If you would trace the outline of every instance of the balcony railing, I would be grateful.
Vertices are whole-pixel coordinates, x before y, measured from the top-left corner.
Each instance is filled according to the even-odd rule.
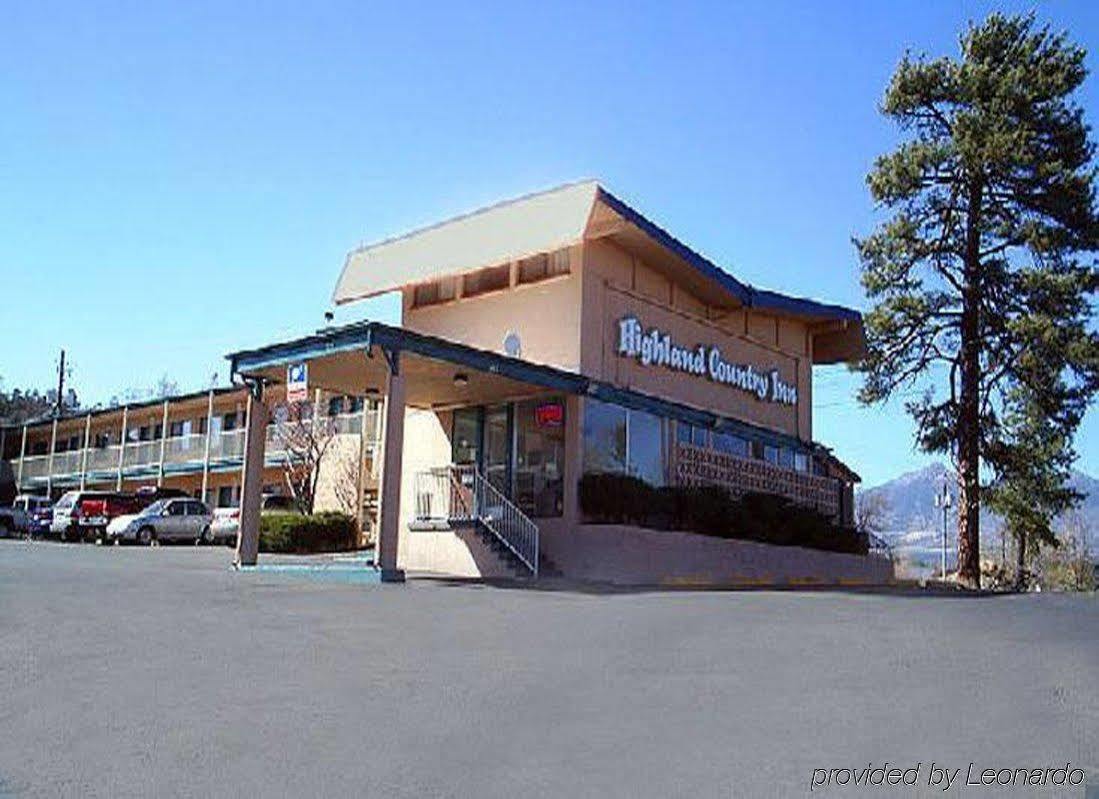
[[[83,455],[83,450],[72,450],[74,451],[59,452],[55,453],[53,461],[52,472],[54,475],[65,476],[80,474],[82,469]]]
[[[142,441],[96,448],[88,448],[86,452],[82,449],[54,453],[51,472],[51,455],[26,455],[22,461],[21,483],[43,483],[52,478],[79,478],[82,474],[100,476],[117,473],[119,466],[119,450],[123,448],[122,467],[123,474],[160,469],[163,443],[163,464],[167,468],[191,466],[201,468],[207,458],[207,437],[205,433],[195,433],[166,439]],[[240,428],[211,434],[209,442],[209,463],[220,467],[243,461],[246,429]],[[360,434],[366,420],[366,434],[372,446],[377,412],[369,411],[366,415],[359,413],[321,418],[333,434]],[[267,460],[280,460],[285,457],[284,441],[275,423],[267,426],[265,447]],[[9,461],[13,474],[19,475],[19,459]]]
[[[192,434],[170,438],[165,441],[164,458],[165,464],[203,463],[205,456],[205,445],[207,436],[203,434]]]
[[[89,473],[100,473],[116,471],[119,463],[119,457],[120,445],[113,445],[103,448],[93,448],[88,451],[87,469]]]
[[[38,479],[38,478],[45,479],[49,473],[49,455],[37,455],[24,458],[22,466],[22,477],[23,481]],[[13,462],[13,469],[18,473],[18,462]]]
[[[151,440],[126,443],[123,461],[123,469],[145,467],[158,464],[160,455],[160,441]]]
[[[226,431],[211,436],[210,449],[210,459],[212,462],[242,460],[243,456],[246,432],[243,428],[234,430]]]

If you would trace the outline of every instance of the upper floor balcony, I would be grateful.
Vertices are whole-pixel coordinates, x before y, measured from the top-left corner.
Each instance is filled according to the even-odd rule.
[[[29,488],[53,483],[68,484],[112,482],[122,478],[140,478],[159,475],[225,470],[240,467],[243,461],[246,432],[243,428],[208,433],[197,433],[97,447],[90,447],[10,459],[10,466],[20,488]],[[375,408],[361,412],[321,417],[326,435],[361,435],[365,428],[365,443],[370,450],[375,446],[378,412]],[[293,440],[280,425],[272,423],[267,426],[265,448],[267,464],[273,466],[286,464],[287,456],[294,456],[294,445],[287,446],[287,439]],[[300,430],[311,431],[312,421],[308,420],[300,424]]]

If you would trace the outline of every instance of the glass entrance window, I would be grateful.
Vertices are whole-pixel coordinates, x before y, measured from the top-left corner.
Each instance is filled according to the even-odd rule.
[[[563,511],[563,481],[565,457],[565,415],[564,401],[559,398],[524,401],[516,404],[514,414],[516,444],[515,485],[515,501],[524,512],[533,517],[547,517],[560,516]]]
[[[475,464],[479,465],[481,441],[481,407],[456,409],[453,413],[452,446],[452,462],[461,465]]]
[[[670,445],[668,421],[655,415],[589,399],[585,401],[583,436],[583,467],[585,472],[628,474],[654,486],[666,484]]]
[[[655,486],[662,486],[665,482],[666,444],[664,420],[657,416],[643,412],[631,410],[628,415],[628,456],[629,474]]]
[[[625,473],[627,465],[626,435],[626,424],[627,414],[625,408],[593,400],[586,400],[585,405],[583,432],[583,458],[584,470],[588,472]]]
[[[485,411],[484,422],[484,452],[483,471],[486,478],[491,484],[506,495],[511,496],[510,484],[511,431],[509,421],[509,406],[505,405],[489,406]]]

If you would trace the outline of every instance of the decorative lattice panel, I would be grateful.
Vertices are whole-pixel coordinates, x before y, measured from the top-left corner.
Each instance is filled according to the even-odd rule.
[[[731,454],[681,443],[676,446],[676,479],[678,484],[685,486],[720,485],[737,494],[752,492],[780,495],[796,503],[813,508],[833,519],[839,519],[842,483],[835,479],[814,475],[780,467],[761,460],[744,458]]]

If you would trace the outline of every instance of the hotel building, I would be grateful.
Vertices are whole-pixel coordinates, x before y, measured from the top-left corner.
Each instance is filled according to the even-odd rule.
[[[594,182],[582,182],[523,197],[350,252],[335,286],[334,301],[342,306],[394,291],[403,297],[400,326],[364,321],[230,354],[234,379],[247,385],[251,404],[270,403],[289,383],[338,396],[380,396],[378,553],[383,579],[401,579],[405,569],[484,577],[553,570],[571,577],[624,582],[755,580],[883,581],[889,577],[878,559],[587,523],[577,489],[585,472],[619,472],[659,485],[719,484],[737,492],[770,492],[818,510],[843,525],[852,525],[852,487],[858,477],[812,437],[813,366],[857,360],[865,350],[861,317],[856,310],[747,286]],[[251,414],[244,443],[241,563],[255,561],[259,503],[269,461],[262,414]]]

